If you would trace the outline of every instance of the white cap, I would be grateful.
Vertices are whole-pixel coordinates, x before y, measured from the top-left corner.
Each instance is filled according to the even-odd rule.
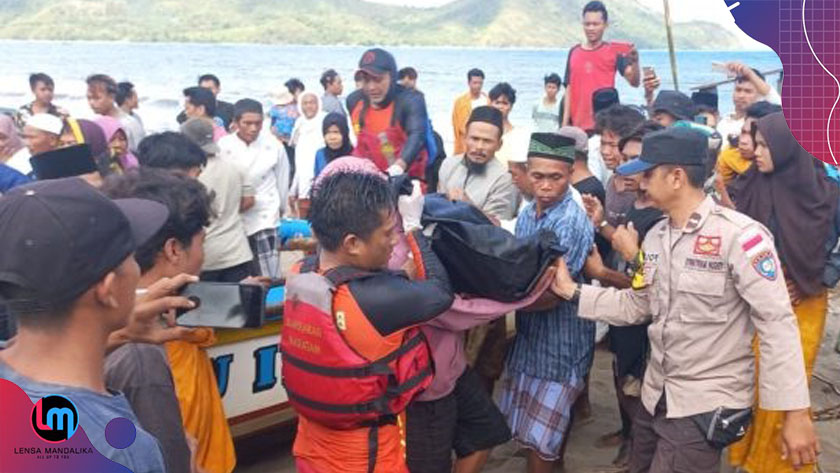
[[[61,135],[64,125],[62,119],[54,115],[43,113],[33,115],[26,120],[25,125],[56,135]]]

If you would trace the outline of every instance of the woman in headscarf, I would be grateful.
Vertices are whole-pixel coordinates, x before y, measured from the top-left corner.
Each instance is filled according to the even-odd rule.
[[[300,96],[299,106],[300,116],[295,123],[295,127],[292,133],[291,143],[295,148],[295,175],[292,183],[290,195],[298,201],[296,206],[299,218],[306,218],[309,205],[309,194],[315,174],[315,157],[317,153],[324,145],[323,123],[325,116],[323,112],[320,97],[313,92],[305,92]]]
[[[0,163],[4,163],[10,159],[15,153],[24,147],[24,144],[19,135],[15,126],[13,118],[4,114],[0,114]]]
[[[99,116],[95,119],[95,123],[101,127],[104,132],[109,151],[109,165],[111,172],[121,174],[127,170],[138,167],[138,159],[130,152],[128,144],[128,136],[122,124],[118,119],[107,116]]]
[[[823,165],[800,146],[791,132],[782,113],[775,113],[762,118],[754,127],[755,165],[744,174],[738,190],[737,209],[766,226],[773,234],[793,308],[797,317],[807,373],[810,379],[822,337],[827,309],[827,293],[822,281],[827,256],[826,245],[835,217],[838,201],[838,187],[828,180]],[[756,407],[753,423],[745,438],[730,448],[730,463],[750,473],[771,472],[777,473],[794,472],[791,459],[782,460],[781,431],[785,413],[780,411],[767,411]],[[808,465],[798,471],[813,472],[813,465]]]
[[[350,155],[353,149],[349,132],[349,127],[346,116],[340,113],[334,112],[327,115],[324,119],[322,127],[324,141],[326,146],[316,153],[314,174],[317,178],[326,166],[337,158]]]

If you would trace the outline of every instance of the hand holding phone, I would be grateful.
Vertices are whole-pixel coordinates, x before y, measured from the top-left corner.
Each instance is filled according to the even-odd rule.
[[[257,328],[263,325],[265,318],[265,308],[266,290],[264,286],[259,284],[197,282],[186,286],[180,295],[195,303],[198,307],[185,311],[179,311],[177,318],[177,324],[181,326],[196,327],[231,328]]]

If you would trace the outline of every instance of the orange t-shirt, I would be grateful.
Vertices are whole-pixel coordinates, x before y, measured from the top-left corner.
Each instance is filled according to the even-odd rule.
[[[386,108],[378,109],[372,106],[368,107],[365,117],[365,131],[370,133],[376,135],[385,131],[391,127],[391,122],[394,109],[393,100]],[[356,135],[361,132],[360,125],[363,104],[359,102],[352,114],[352,118]]]
[[[232,437],[227,421],[212,364],[204,348],[216,342],[213,330],[208,328],[196,328],[191,333],[189,339],[169,342],[164,345],[170,364],[177,397],[179,402],[185,431],[197,441],[196,464],[208,473],[230,473],[235,468],[236,458]]]
[[[326,427],[300,416],[293,451],[300,472],[335,473],[368,473],[369,442],[370,426],[351,430],[338,430]],[[347,343],[361,355],[370,360],[375,360],[383,357],[400,346],[404,336],[404,331],[398,331],[385,337],[380,335],[364,315],[346,285],[337,288],[333,301],[334,314],[339,314],[347,329],[343,331]],[[404,412],[398,416],[397,424],[389,424],[378,427],[378,447],[375,473],[409,473],[405,461],[405,431]]]

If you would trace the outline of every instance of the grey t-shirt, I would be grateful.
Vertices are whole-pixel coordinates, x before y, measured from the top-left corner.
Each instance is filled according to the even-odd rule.
[[[346,116],[347,114],[342,104],[341,100],[337,97],[328,93],[325,93],[322,98],[322,109],[326,114],[333,113],[339,113]]]
[[[141,426],[154,436],[160,444],[168,473],[189,473],[191,454],[185,436],[182,419],[169,364],[164,350],[161,346],[138,343],[129,343],[118,348],[107,356],[105,362],[106,385],[109,389],[123,393],[137,417]]]
[[[212,204],[215,215],[206,231],[204,247],[205,256],[202,271],[220,270],[230,268],[251,261],[253,257],[248,241],[240,210],[242,196],[251,197],[255,194],[253,186],[247,182],[242,170],[227,158],[220,156],[209,156],[205,168],[197,179],[215,194]]]
[[[0,378],[10,381],[17,385],[35,402],[48,395],[61,395],[71,400],[78,410],[79,424],[95,448],[104,456],[127,467],[135,473],[162,473],[166,471],[160,447],[156,439],[141,427],[135,415],[124,396],[119,393],[104,394],[81,388],[41,382],[25,377],[0,360]],[[137,428],[135,441],[126,449],[117,449],[109,445],[105,438],[105,426],[113,419],[121,417],[126,418],[133,422]]]
[[[634,191],[628,191],[618,192],[615,187],[615,181],[616,177],[612,176],[607,183],[606,187],[605,216],[606,221],[611,225],[616,227],[627,223],[627,215],[637,198],[637,193]]]

